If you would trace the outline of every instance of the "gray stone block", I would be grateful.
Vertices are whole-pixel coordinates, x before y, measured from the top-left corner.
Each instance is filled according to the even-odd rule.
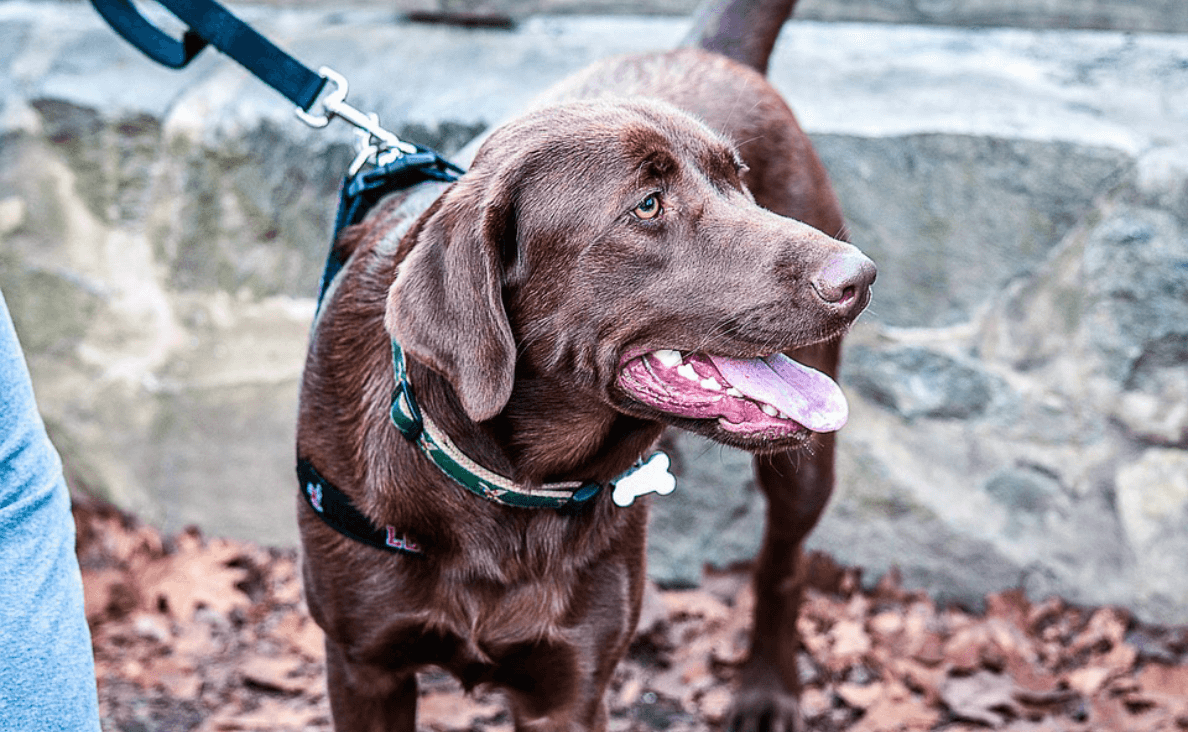
[[[866,347],[860,346],[848,350],[845,380],[863,397],[909,421],[919,418],[972,420],[982,417],[991,406],[996,394],[1006,388],[1002,381],[971,364],[961,362],[946,355],[918,347],[908,347],[878,352]]]
[[[1001,289],[1045,261],[1064,234],[1089,213],[1102,193],[1115,186],[1134,160],[1117,150],[1064,143],[933,134],[883,138],[819,135],[813,139],[837,187],[847,219],[851,239],[880,265],[877,295],[867,317],[898,326],[942,326],[966,322]]]
[[[667,433],[662,448],[672,457],[672,470],[678,477],[677,492],[669,496],[652,498],[648,556],[650,576],[664,586],[689,587],[699,585],[705,566],[725,567],[752,559],[761,541],[766,503],[753,478],[750,455],[718,444],[690,433],[672,431]]]

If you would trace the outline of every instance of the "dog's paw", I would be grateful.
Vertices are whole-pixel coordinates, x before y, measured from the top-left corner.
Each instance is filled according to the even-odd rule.
[[[788,692],[765,686],[758,688],[744,688],[739,690],[735,697],[733,705],[728,714],[723,729],[727,732],[806,732],[798,698]]]

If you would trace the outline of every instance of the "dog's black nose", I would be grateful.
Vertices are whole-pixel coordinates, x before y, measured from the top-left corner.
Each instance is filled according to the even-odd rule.
[[[853,311],[852,315],[857,315],[869,300],[869,290],[877,275],[877,269],[873,261],[853,247],[851,250],[831,256],[811,280],[814,289],[822,300],[838,310]]]

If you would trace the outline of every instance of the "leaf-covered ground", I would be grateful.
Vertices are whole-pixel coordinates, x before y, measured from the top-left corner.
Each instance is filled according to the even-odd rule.
[[[1075,732],[1188,730],[1188,627],[1164,628],[1140,624],[1119,608],[1077,608],[1055,597],[1033,604],[1016,591],[988,596],[983,615],[938,605],[923,594],[904,592],[889,575],[872,591],[861,590],[859,572],[815,555],[806,564],[811,583],[800,622],[807,651],[800,656],[804,707],[812,730],[857,732],[945,730],[950,731]],[[80,498],[75,509],[89,621],[93,632],[103,729],[107,732],[259,730],[329,730],[321,633],[303,608],[297,554],[185,532],[167,537],[106,506]],[[752,595],[745,570],[711,574],[700,590],[648,592],[639,634],[610,691],[612,729],[685,731],[718,729],[729,704],[733,680],[745,653]],[[422,674],[419,726],[426,730],[512,730],[498,693],[467,697],[447,675]]]

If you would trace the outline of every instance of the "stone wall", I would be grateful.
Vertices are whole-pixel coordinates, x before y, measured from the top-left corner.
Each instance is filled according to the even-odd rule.
[[[796,16],[803,20],[943,25],[947,26],[1122,30],[1153,32],[1188,32],[1188,6],[1179,0],[798,0]],[[650,0],[645,6],[633,0],[352,0],[351,5],[409,12],[498,16],[521,18],[536,14],[660,14],[688,16],[700,0]],[[265,0],[270,4],[285,7],[317,7],[319,0]]]
[[[963,29],[799,22],[786,27],[772,65],[772,79],[788,96],[834,177],[856,242],[881,265],[875,300],[848,342],[843,377],[853,416],[841,439],[838,495],[810,544],[879,573],[897,564],[911,585],[968,601],[991,589],[1021,585],[1038,596],[1055,590],[1080,601],[1122,603],[1153,619],[1188,623],[1188,579],[1177,569],[1188,545],[1188,376],[1188,43],[1183,35]],[[293,540],[292,434],[298,378],[338,180],[351,155],[349,130],[307,131],[276,95],[212,52],[181,73],[155,68],[76,4],[0,3],[0,283],[26,347],[43,412],[75,483],[103,494],[170,530],[197,521],[209,531],[282,544]],[[600,56],[673,45],[685,27],[672,18],[549,16],[525,19],[513,30],[472,30],[391,22],[391,11],[244,7],[239,12],[312,66],[328,62],[353,80],[351,100],[410,138],[449,150],[519,108],[548,83]],[[653,503],[652,576],[671,585],[697,582],[705,562],[728,563],[753,554],[764,511],[743,454],[677,433],[669,437],[682,478],[677,494]]]

